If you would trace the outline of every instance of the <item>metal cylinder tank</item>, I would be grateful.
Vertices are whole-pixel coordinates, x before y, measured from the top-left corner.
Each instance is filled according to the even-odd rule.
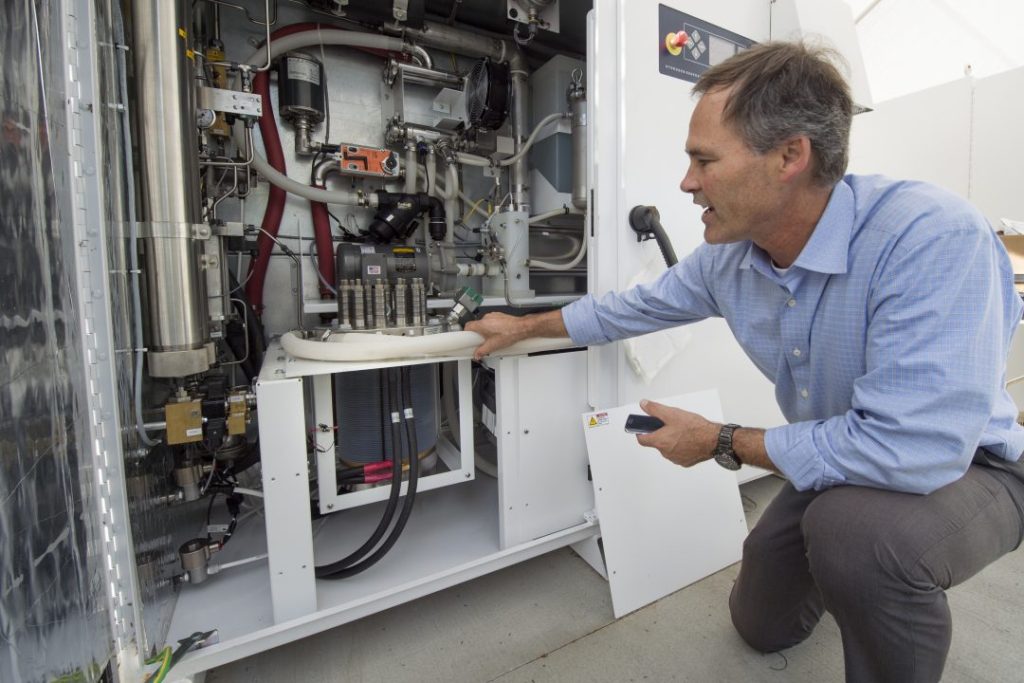
[[[571,113],[572,167],[572,203],[576,209],[586,209],[588,192],[587,177],[587,113],[586,92],[582,81],[583,77],[582,71],[578,70],[573,73],[573,81],[567,93],[567,97]]]
[[[194,67],[189,34],[191,1],[185,0],[132,0],[136,105],[137,134],[140,157],[139,233],[144,249],[150,329],[148,363],[151,376],[179,377],[206,371],[212,362],[205,278],[201,268],[202,240],[209,238],[209,228],[202,224],[195,120]]]
[[[279,62],[278,77],[279,108],[282,119],[293,122],[303,118],[313,125],[320,123],[325,118],[324,105],[324,67],[319,61],[301,53],[293,52],[283,56]]]

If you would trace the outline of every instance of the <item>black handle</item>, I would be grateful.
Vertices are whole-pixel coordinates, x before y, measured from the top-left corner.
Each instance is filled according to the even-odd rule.
[[[679,262],[669,239],[660,221],[660,214],[655,206],[637,205],[630,210],[628,219],[630,226],[637,234],[638,242],[653,238],[655,239],[663,256],[666,266],[671,267]]]

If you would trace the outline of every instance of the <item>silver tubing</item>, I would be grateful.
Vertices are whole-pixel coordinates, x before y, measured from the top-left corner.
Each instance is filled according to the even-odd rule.
[[[184,237],[144,237],[151,333],[149,373],[155,376],[177,377],[204,372],[210,364],[206,282],[200,267],[201,243],[190,236],[191,227],[201,222],[198,155],[195,147],[194,122],[195,101],[191,60],[186,55],[187,45],[181,41],[176,28],[189,25],[191,3],[187,0],[160,2],[132,0],[137,118],[139,125],[141,196],[139,220],[150,227],[184,229]],[[150,234],[170,234],[174,231],[150,230]]]
[[[400,62],[395,62],[395,67],[401,75],[403,80],[414,83],[430,85],[440,85],[461,88],[464,80],[455,74],[447,72]]]
[[[587,208],[588,189],[587,182],[587,109],[586,91],[583,82],[583,71],[576,68],[572,73],[572,82],[567,93],[571,114],[572,176],[572,203],[575,208],[583,210]]]

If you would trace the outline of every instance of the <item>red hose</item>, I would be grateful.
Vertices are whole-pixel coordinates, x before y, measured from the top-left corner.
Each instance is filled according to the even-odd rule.
[[[324,283],[335,284],[335,269],[333,241],[327,206],[324,202],[310,202],[310,207],[315,235],[318,264],[319,270],[323,280],[320,284],[321,297],[330,298],[334,296]]]
[[[271,184],[268,199],[257,242],[257,255],[251,262],[246,287],[247,299],[257,316],[262,315],[264,284],[274,241],[278,234],[286,200],[286,191]],[[253,89],[263,100],[263,113],[259,121],[259,125],[268,163],[281,174],[286,174],[284,156],[270,95],[269,71],[257,73],[253,81]],[[326,204],[310,202],[316,241],[318,265],[321,276],[329,283],[333,283],[335,270],[331,230]],[[272,41],[292,34],[324,28],[345,30],[340,27],[318,23],[308,22],[295,24],[278,29],[271,34]],[[367,48],[367,53],[388,56],[386,51]],[[330,292],[321,284],[321,295],[330,296]],[[408,58],[403,53],[400,57],[404,60]]]
[[[285,190],[270,184],[268,200],[257,241],[257,255],[251,262],[246,287],[247,300],[257,316],[263,313],[263,292],[270,256],[274,246],[274,239],[278,234],[286,200]],[[259,121],[259,126],[269,164],[279,172],[286,173],[285,160],[269,94],[269,77],[267,72],[259,72],[253,80],[253,91],[263,99],[263,113]]]

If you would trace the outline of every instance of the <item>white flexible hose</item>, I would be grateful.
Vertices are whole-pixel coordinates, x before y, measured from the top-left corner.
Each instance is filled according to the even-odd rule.
[[[516,154],[511,157],[499,161],[499,166],[508,166],[516,163],[529,151],[541,130],[549,124],[564,118],[568,118],[569,114],[562,112],[556,112],[547,116],[537,124],[525,143]]]
[[[340,333],[331,335],[327,341],[304,339],[294,332],[285,333],[281,338],[282,347],[292,356],[310,360],[337,362],[364,362],[456,356],[469,356],[485,339],[475,332],[462,331],[412,337],[366,333]],[[495,352],[494,356],[515,355],[570,348],[575,344],[567,338],[536,338],[524,340]]]
[[[369,48],[397,52],[410,52],[413,48],[400,38],[340,29],[320,28],[296,33],[274,40],[271,44],[270,57],[273,59],[289,51],[315,46],[345,46],[361,48]],[[247,61],[251,64],[265,53],[262,47],[254,52]]]
[[[535,259],[529,259],[529,267],[536,267],[552,271],[564,271],[569,270],[577,266],[582,260],[586,254],[587,250],[587,240],[584,236],[579,250],[575,257],[570,261],[566,263],[553,263]]]
[[[377,196],[374,192],[364,196],[352,191],[327,190],[311,186],[294,180],[276,170],[259,154],[253,151],[252,167],[269,182],[288,192],[314,202],[355,206],[376,206]],[[240,143],[239,129],[237,125],[233,131],[236,143]]]
[[[517,162],[527,153],[534,143],[537,136],[543,128],[552,122],[568,117],[569,113],[557,112],[547,116],[537,124],[524,144],[513,156],[497,161],[496,165],[501,167],[513,165]],[[485,157],[461,152],[456,154],[457,161],[463,164],[482,167],[492,167],[492,161]]]
[[[571,209],[567,207],[556,209],[529,217],[529,224],[532,225],[536,223],[545,221],[555,217],[574,215],[583,215],[584,212],[576,209]]]

